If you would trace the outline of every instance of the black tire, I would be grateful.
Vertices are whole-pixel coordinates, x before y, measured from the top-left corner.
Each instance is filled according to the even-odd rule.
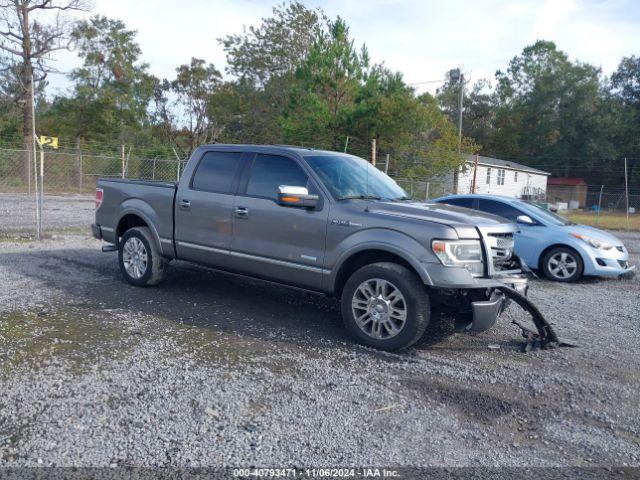
[[[168,262],[162,257],[150,230],[148,227],[136,227],[127,230],[121,238],[118,251],[118,257],[120,269],[123,276],[128,283],[137,286],[149,286],[156,285],[164,280],[166,273],[166,267]],[[141,276],[132,275],[127,269],[125,264],[124,253],[125,246],[130,239],[137,239],[142,243],[146,257],[146,265]]]
[[[571,247],[561,246],[550,250],[543,256],[541,268],[546,278],[553,281],[569,283],[578,281],[582,276],[584,268],[584,263],[579,253]],[[566,265],[571,265],[575,262],[575,267],[565,271],[561,269],[554,273],[553,264],[553,259],[557,260],[561,255],[565,255],[568,261]]]
[[[394,351],[410,347],[422,337],[429,323],[430,315],[430,306],[428,293],[418,276],[408,269],[396,263],[382,262],[364,266],[352,274],[346,283],[341,296],[341,307],[343,320],[347,329],[359,343],[382,350]],[[352,303],[359,287],[368,281],[375,282],[376,278],[384,281],[385,288],[394,288],[400,292],[403,298],[399,306],[404,306],[405,318],[400,328],[397,324],[398,320],[394,320],[394,325],[399,331],[392,336],[385,338],[375,338],[361,328],[356,320]],[[386,325],[383,332],[390,333]],[[361,308],[358,313],[367,309]],[[370,320],[371,325],[377,322]],[[383,327],[378,327],[381,332]]]

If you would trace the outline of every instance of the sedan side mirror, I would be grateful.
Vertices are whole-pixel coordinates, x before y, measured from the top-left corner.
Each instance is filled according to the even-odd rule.
[[[319,204],[319,196],[310,194],[309,193],[306,187],[293,186],[279,185],[278,203],[283,206],[313,209]]]
[[[528,225],[532,225],[535,223],[534,222],[531,217],[530,217],[527,215],[518,215],[516,219],[517,223]]]

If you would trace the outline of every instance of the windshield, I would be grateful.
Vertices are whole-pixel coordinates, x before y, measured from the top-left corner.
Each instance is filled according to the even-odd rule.
[[[316,156],[305,156],[306,160],[335,198],[339,199],[354,198],[368,198],[398,200],[410,198],[407,194],[395,181],[363,159],[348,155],[318,155]]]
[[[552,225],[559,226],[571,225],[573,222],[559,215],[554,213],[547,209],[538,205],[538,204],[528,201],[522,201],[527,205],[535,208],[534,214],[540,218],[543,222],[548,223]]]

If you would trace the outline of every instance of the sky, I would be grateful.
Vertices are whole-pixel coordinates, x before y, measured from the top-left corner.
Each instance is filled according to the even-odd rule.
[[[460,68],[472,82],[481,78],[493,79],[496,70],[507,68],[509,60],[538,39],[552,40],[572,58],[599,66],[607,76],[616,69],[621,57],[640,53],[640,0],[307,0],[304,4],[310,8],[321,7],[332,19],[339,15],[346,20],[357,46],[365,42],[374,63],[384,62],[387,67],[402,73],[407,83],[417,83],[417,91],[434,91],[440,83],[420,83],[442,80],[450,68]],[[245,27],[260,24],[261,18],[269,15],[273,6],[282,1],[237,0],[93,0],[93,12],[123,20],[129,28],[137,31],[145,62],[149,64],[151,73],[162,78],[173,78],[176,66],[189,62],[192,56],[203,58],[224,72],[225,54],[217,39],[233,33],[241,33]],[[80,63],[73,52],[64,52],[56,56],[55,66],[66,73]],[[50,76],[50,85],[56,93],[62,91],[69,86],[63,74]]]

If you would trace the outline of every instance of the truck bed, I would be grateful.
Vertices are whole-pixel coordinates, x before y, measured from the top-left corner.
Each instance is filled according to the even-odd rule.
[[[118,220],[130,210],[138,215],[143,215],[145,220],[161,244],[163,249],[168,248],[172,252],[174,204],[177,188],[177,184],[172,182],[140,180],[131,180],[115,178],[99,178],[96,187],[103,190],[103,198],[101,207],[96,211],[96,222],[101,228],[102,236],[107,242],[116,243],[117,239]]]

